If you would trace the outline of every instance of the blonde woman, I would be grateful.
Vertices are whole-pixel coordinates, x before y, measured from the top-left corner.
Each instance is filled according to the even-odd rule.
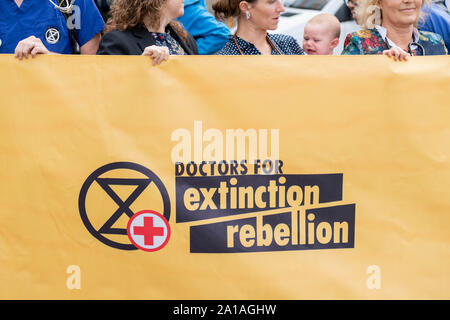
[[[396,59],[405,60],[411,55],[415,56],[420,55],[446,55],[447,51],[445,45],[441,36],[435,33],[420,31],[417,28],[418,19],[423,19],[421,9],[424,2],[428,3],[431,0],[358,0],[357,14],[361,23],[363,29],[347,35],[342,54],[349,55],[384,54],[392,56]]]

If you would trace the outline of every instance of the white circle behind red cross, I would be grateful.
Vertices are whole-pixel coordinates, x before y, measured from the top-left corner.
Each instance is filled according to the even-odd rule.
[[[135,213],[130,219],[127,226],[127,232],[129,240],[139,249],[150,252],[162,249],[168,242],[170,238],[170,226],[169,224],[163,215],[155,211],[149,210],[145,210]]]

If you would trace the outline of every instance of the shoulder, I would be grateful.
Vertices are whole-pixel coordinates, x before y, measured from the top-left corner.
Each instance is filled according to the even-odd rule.
[[[303,50],[295,38],[289,35],[281,34],[269,34],[269,38],[282,50],[284,54],[304,54]]]
[[[230,36],[228,40],[222,48],[222,49],[217,52],[216,55],[240,55],[240,53],[237,48],[231,36]]]
[[[196,16],[194,15],[202,14],[206,11],[207,11],[206,7],[203,7],[198,0],[188,0],[184,1],[184,7],[185,13],[180,17],[176,19],[180,21],[185,21],[190,18],[194,18]]]
[[[342,54],[356,55],[361,54],[377,54],[381,52],[385,49],[386,45],[384,43],[383,39],[380,34],[376,29],[362,29],[355,32],[347,34],[344,43],[344,49]]]
[[[67,22],[71,21],[76,24],[75,30],[77,34],[77,39],[80,46],[82,46],[89,41],[95,36],[99,33],[103,31],[105,24],[102,16],[99,10],[93,0],[75,0],[74,3],[74,9],[72,13],[70,13]]]
[[[184,6],[199,5],[201,5],[200,1],[198,0],[185,0],[184,2]]]
[[[108,32],[102,37],[99,48],[97,54],[106,55],[123,55],[130,54],[130,43],[134,43],[134,36],[130,30],[121,31],[117,30],[112,31]]]
[[[363,39],[367,39],[371,38],[372,34],[370,30],[358,30],[358,31],[347,34],[344,41],[344,48],[342,54],[347,55],[353,55],[364,54],[362,48],[361,41],[362,43]]]
[[[425,31],[419,31],[419,43],[429,48],[431,48],[431,52],[435,52],[432,54],[440,54],[444,55],[448,54],[446,46],[442,36],[439,34],[431,32]]]
[[[131,39],[129,38],[134,38],[134,37],[130,30],[126,30],[122,31],[118,30],[114,30],[109,32],[108,32],[103,35],[102,40],[106,40],[123,41],[128,41]]]
[[[355,32],[348,34],[346,38],[347,39],[349,40],[360,41],[364,39],[371,39],[375,37],[379,37],[380,36],[378,32],[374,29],[362,29]]]
[[[436,43],[441,42],[443,43],[443,39],[442,36],[436,33],[431,32],[427,31],[419,31],[419,39],[422,41],[424,41]]]

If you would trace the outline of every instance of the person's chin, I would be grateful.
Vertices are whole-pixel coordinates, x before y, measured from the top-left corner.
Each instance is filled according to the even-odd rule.
[[[276,30],[278,28],[278,24],[279,20],[275,20],[277,21],[270,22],[268,27],[267,30]]]
[[[417,20],[417,17],[415,16],[407,16],[409,17],[404,17],[404,19],[402,19],[402,21],[405,26],[409,26],[415,24]]]

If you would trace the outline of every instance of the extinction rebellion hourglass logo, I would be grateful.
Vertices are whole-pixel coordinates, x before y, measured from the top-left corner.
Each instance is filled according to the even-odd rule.
[[[170,199],[164,184],[152,171],[141,165],[129,162],[116,162],[104,166],[96,170],[87,178],[82,187],[79,196],[79,210],[82,221],[89,232],[98,240],[111,247],[124,250],[132,250],[139,249],[150,252],[162,249],[169,241],[171,232],[169,223],[170,217]]]

